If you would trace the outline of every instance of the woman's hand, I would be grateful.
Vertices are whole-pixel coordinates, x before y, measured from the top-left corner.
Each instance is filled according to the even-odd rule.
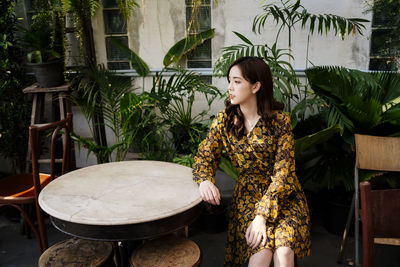
[[[267,240],[266,231],[266,221],[262,216],[258,215],[257,215],[248,228],[247,228],[245,237],[246,237],[247,244],[253,249],[256,249],[260,244],[261,243],[263,247],[265,245]]]
[[[220,203],[220,193],[218,189],[211,181],[207,180],[202,182],[201,182],[199,187],[200,193],[201,196],[204,201],[209,203],[213,205],[219,205]]]

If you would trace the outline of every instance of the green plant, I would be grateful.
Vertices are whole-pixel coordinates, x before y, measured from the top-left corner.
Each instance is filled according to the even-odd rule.
[[[28,145],[28,128],[30,121],[30,116],[31,104],[24,96],[22,89],[28,82],[27,78],[22,67],[22,61],[23,51],[18,45],[15,33],[16,31],[17,19],[14,14],[15,1],[9,0],[0,1],[0,155],[11,160],[13,165],[13,172],[20,173],[24,171],[26,155],[26,149]]]
[[[61,58],[61,54],[57,52],[56,45],[56,41],[54,37],[54,30],[53,19],[50,12],[43,12],[33,16],[33,23],[27,28],[19,28],[22,33],[21,44],[29,50],[27,54],[27,58],[29,63],[42,63],[50,61],[57,58]]]
[[[190,71],[179,69],[169,69],[175,72],[169,78],[165,79],[165,70],[161,73],[153,78],[153,86],[149,93],[150,97],[155,100],[155,105],[159,112],[161,118],[172,134],[173,142],[178,152],[184,154],[196,153],[197,147],[203,138],[207,127],[203,125],[207,119],[206,117],[214,99],[221,96],[219,90],[215,87],[204,82],[200,76]],[[193,113],[193,104],[196,96],[203,95],[207,102],[208,107],[195,116]]]
[[[355,156],[354,147],[354,133],[385,136],[400,136],[400,76],[395,73],[369,73],[338,67],[315,67],[305,71],[311,87],[319,97],[325,101],[323,110],[319,115],[310,117],[297,126],[294,131],[297,136],[303,136],[312,133],[320,133],[330,128],[335,127],[339,129],[341,134],[337,134],[320,144],[300,153],[296,153],[296,162],[299,176],[304,184],[311,182],[321,188],[331,189],[342,186],[348,190],[352,190],[354,185],[353,177]],[[363,172],[359,180],[367,180],[374,176],[376,172]]]
[[[115,160],[119,161],[123,160],[135,136],[135,134],[128,125],[131,120],[122,117],[120,105],[124,95],[129,93],[131,86],[131,81],[120,77],[116,76],[114,71],[108,70],[102,65],[98,65],[82,69],[74,79],[73,84],[76,89],[75,93],[72,97],[72,101],[77,105],[82,113],[85,117],[88,123],[92,138],[86,138],[76,135],[71,136],[89,150],[95,154],[99,163],[112,161],[111,154],[114,150],[116,151]],[[100,114],[104,117],[105,127],[109,128],[113,133],[115,138],[115,144],[111,146],[105,146],[95,141],[93,128],[90,122],[94,122],[94,128],[96,125],[95,116]]]
[[[146,62],[145,62],[132,50],[117,39],[116,38],[112,38],[111,40],[115,47],[118,49],[127,56],[131,63],[132,67],[139,75],[143,77],[147,76],[149,72],[149,68]]]
[[[367,134],[382,136],[400,136],[400,77],[398,73],[380,72],[367,73],[356,70],[339,67],[317,67],[306,70],[306,74],[311,86],[315,93],[323,99],[329,107],[329,111],[327,119],[327,125],[330,126],[338,124],[344,128],[344,134],[345,140],[351,144],[355,144],[353,138],[354,133]]]
[[[133,133],[135,137],[132,143],[133,149],[140,154],[141,158],[151,160],[171,161],[175,155],[175,150],[166,132],[165,124],[156,113],[155,99],[154,99],[147,93],[138,94],[132,93],[125,94],[121,101],[121,110],[122,120],[124,121],[128,131]]]
[[[165,56],[163,62],[164,66],[167,67],[172,63],[174,62],[178,62],[182,57],[186,55],[192,51],[198,46],[199,46],[207,40],[212,38],[214,37],[215,29],[211,29],[195,34],[189,35],[185,38],[179,41],[171,47]]]
[[[193,155],[189,154],[191,155],[185,155],[181,157],[177,157],[173,159],[173,162],[181,165],[186,166],[191,168],[194,163],[194,159]]]
[[[339,126],[328,127],[326,121],[328,109],[324,108],[320,113],[307,118],[297,125],[294,131],[295,138],[296,166],[296,172],[302,184],[306,187],[310,187],[318,190],[325,189],[332,190],[339,187],[350,191],[353,187],[354,153],[350,144],[344,142],[340,133],[343,129]],[[301,141],[310,137],[310,146],[304,148]],[[319,142],[315,142],[315,135],[320,135],[324,133],[328,133]]]

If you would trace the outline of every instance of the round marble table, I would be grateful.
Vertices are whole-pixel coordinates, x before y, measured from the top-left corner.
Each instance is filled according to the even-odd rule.
[[[46,186],[39,195],[39,204],[44,211],[49,214],[55,227],[68,234],[82,238],[107,241],[117,241],[147,239],[175,231],[193,222],[200,213],[201,205],[197,205],[201,202],[198,187],[192,179],[192,172],[191,168],[171,163],[154,161],[146,161],[138,160],[100,164],[73,171],[59,177]]]

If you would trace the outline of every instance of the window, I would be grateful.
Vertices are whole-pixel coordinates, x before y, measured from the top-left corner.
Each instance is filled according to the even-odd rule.
[[[103,0],[103,10],[104,28],[106,49],[107,59],[107,65],[109,69],[130,69],[130,65],[128,57],[121,52],[118,48],[114,46],[111,40],[112,38],[117,40],[128,47],[128,42],[127,29],[125,20],[119,10],[117,5],[115,1],[111,0]]]
[[[210,0],[203,0],[199,1],[199,6],[196,12],[193,12],[194,2],[195,0],[185,0],[186,6],[186,28],[190,28],[189,34],[192,34],[200,32],[211,29],[211,5]],[[187,68],[211,68],[212,66],[211,59],[212,61],[211,46],[211,40],[206,40],[203,44],[199,46],[193,51],[187,55]]]
[[[31,25],[32,23],[32,18],[35,13],[33,3],[34,0],[26,0],[24,1],[26,13],[27,25]]]
[[[400,26],[400,21],[398,17],[398,13],[400,9],[400,3],[397,1],[375,1],[373,9],[372,33],[371,38],[370,59],[369,70],[384,70],[388,71],[393,70],[397,70],[399,66],[400,42],[400,37],[398,33]]]

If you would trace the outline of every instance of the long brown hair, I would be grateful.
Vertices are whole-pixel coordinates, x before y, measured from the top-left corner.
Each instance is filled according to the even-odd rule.
[[[229,83],[229,75],[230,71],[233,66],[238,66],[242,73],[244,79],[253,84],[257,82],[261,83],[260,89],[256,92],[258,114],[262,119],[263,121],[267,122],[271,119],[273,110],[282,110],[284,106],[283,103],[278,102],[274,99],[273,92],[273,82],[271,72],[269,67],[262,58],[254,57],[242,57],[235,60],[229,67],[226,75]],[[225,103],[226,106],[225,110],[227,115],[227,119],[225,122],[225,126],[228,132],[230,132],[238,138],[241,138],[244,134],[245,129],[244,116],[240,109],[240,105],[232,105],[229,99]]]

